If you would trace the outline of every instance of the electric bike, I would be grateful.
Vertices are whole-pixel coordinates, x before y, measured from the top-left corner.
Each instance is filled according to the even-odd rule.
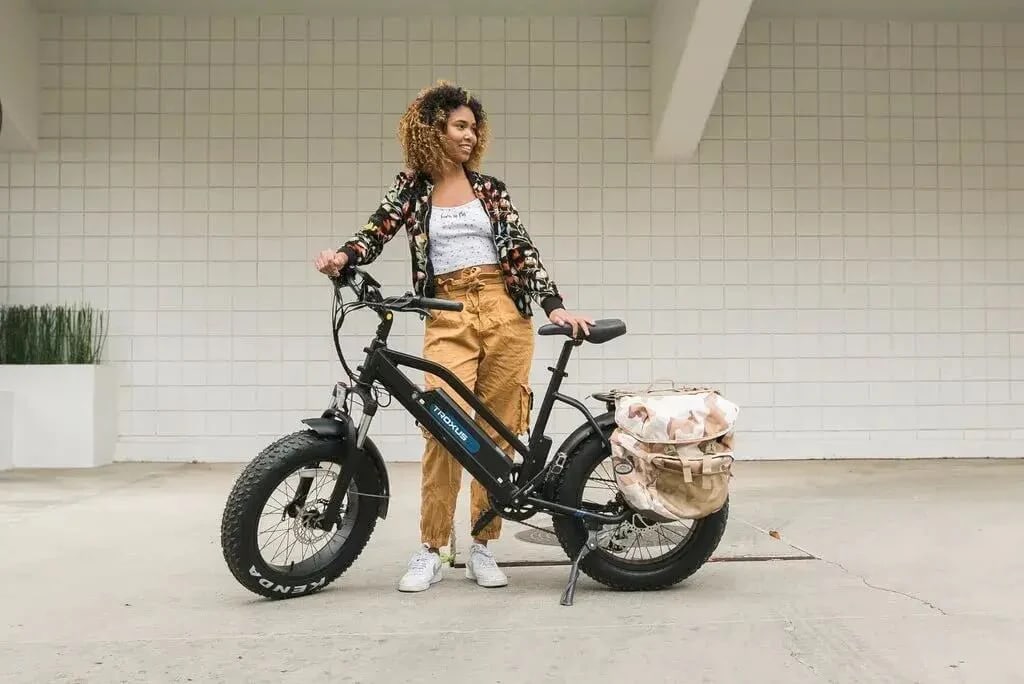
[[[396,312],[431,316],[431,311],[462,311],[462,302],[405,295],[382,297],[380,284],[362,269],[351,267],[331,279],[334,286],[333,334],[335,349],[350,382],[337,382],[323,415],[302,420],[305,427],[270,444],[241,471],[227,499],[220,528],[223,556],[234,577],[251,592],[272,599],[289,598],[320,592],[353,564],[366,545],[378,521],[387,517],[391,491],[386,463],[368,432],[385,394],[413,416],[489,493],[490,508],[473,523],[474,536],[496,517],[524,523],[537,514],[549,514],[556,539],[572,563],[561,605],[572,605],[580,570],[601,584],[617,590],[654,590],[674,585],[696,572],[710,557],[722,538],[728,517],[728,504],[707,518],[666,524],[648,520],[631,510],[618,490],[612,469],[610,437],[615,428],[614,399],[610,392],[590,395],[604,406],[604,412],[594,416],[582,402],[559,391],[573,349],[586,343],[603,344],[627,333],[623,320],[599,319],[586,335],[573,336],[571,328],[547,323],[537,330],[540,336],[568,336],[562,347],[526,443],[500,420],[446,367],[387,347]],[[380,320],[362,363],[354,374],[345,361],[339,337],[347,312],[370,308]],[[555,401],[577,408],[585,419],[551,454],[552,440],[545,432]],[[424,391],[403,372],[403,367],[430,373],[446,382],[476,412],[475,420],[441,387]],[[521,459],[509,458],[481,428],[480,419],[492,427]],[[342,295],[350,289],[355,299],[346,304]]]

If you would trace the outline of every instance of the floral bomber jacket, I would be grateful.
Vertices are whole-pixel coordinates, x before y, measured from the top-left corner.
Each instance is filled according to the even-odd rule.
[[[428,231],[433,183],[425,173],[403,170],[398,175],[377,209],[362,228],[337,251],[347,253],[350,264],[365,265],[376,259],[387,242],[404,226],[408,235],[412,260],[412,280],[415,293],[419,296],[434,296],[434,274],[430,258]],[[531,298],[538,300],[547,314],[563,306],[563,301],[557,287],[544,268],[539,253],[521,220],[504,183],[494,177],[467,170],[467,175],[475,195],[482,204],[490,219],[493,238],[504,279],[505,288],[523,317],[532,317]]]

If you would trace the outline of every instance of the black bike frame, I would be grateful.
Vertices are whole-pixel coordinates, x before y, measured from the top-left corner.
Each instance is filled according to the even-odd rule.
[[[387,343],[393,320],[393,312],[387,311],[380,314],[381,320],[374,340],[364,351],[367,355],[363,364],[357,367],[359,373],[357,385],[348,389],[363,398],[363,417],[355,436],[355,451],[358,458],[370,423],[378,407],[367,389],[377,381],[488,490],[496,504],[511,510],[527,508],[571,515],[596,523],[615,524],[627,519],[628,513],[610,514],[567,507],[532,495],[548,471],[546,464],[552,442],[544,433],[555,401],[561,401],[580,410],[600,439],[606,441],[593,416],[582,402],[564,395],[559,391],[573,347],[583,344],[583,340],[569,339],[563,346],[556,366],[548,369],[552,374],[527,446],[450,370],[429,360],[389,349]],[[441,387],[423,391],[401,371],[402,366],[433,374],[449,385],[512,449],[524,458],[518,467]],[[347,478],[344,473],[338,480],[331,504],[346,491],[352,468]]]

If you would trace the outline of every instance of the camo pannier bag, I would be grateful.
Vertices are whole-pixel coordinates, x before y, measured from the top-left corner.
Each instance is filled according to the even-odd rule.
[[[611,436],[612,460],[616,482],[628,504],[641,515],[655,522],[669,522],[686,519],[699,519],[717,512],[726,503],[732,471],[734,427],[740,409],[711,388],[700,386],[673,387],[665,389],[614,390],[616,428]]]

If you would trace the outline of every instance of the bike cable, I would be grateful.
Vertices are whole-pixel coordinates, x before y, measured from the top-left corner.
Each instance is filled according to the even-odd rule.
[[[345,304],[340,293],[336,291],[334,301],[332,316],[335,347],[340,361],[346,374],[353,385],[360,384],[356,376],[348,365],[340,345],[340,333],[346,317],[350,312],[364,308],[370,308],[366,302],[358,301]],[[381,408],[385,408],[391,405],[392,395],[376,380],[368,389],[375,403]],[[382,403],[381,395],[387,396],[387,403]]]
[[[336,350],[338,357],[347,376],[353,384],[357,383],[356,377],[347,363],[341,348],[340,337],[340,332],[347,314],[364,306],[362,302],[356,302],[345,304],[342,299],[340,293],[335,291],[334,304],[332,313],[333,335]]]

